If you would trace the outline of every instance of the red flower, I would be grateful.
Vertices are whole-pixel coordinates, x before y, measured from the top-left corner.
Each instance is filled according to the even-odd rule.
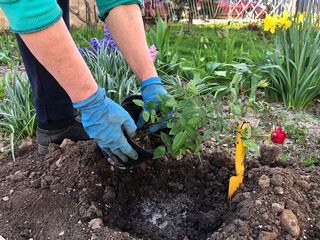
[[[272,142],[280,144],[283,144],[285,139],[286,139],[286,133],[284,131],[283,132],[281,128],[279,128],[275,130],[271,133],[271,138]]]
[[[171,19],[169,18],[167,25],[168,23],[168,27],[171,27],[172,23],[171,24]]]

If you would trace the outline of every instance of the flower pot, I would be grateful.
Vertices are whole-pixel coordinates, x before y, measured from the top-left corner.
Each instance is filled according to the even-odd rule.
[[[111,164],[116,166],[120,168],[129,168],[138,165],[147,160],[152,159],[153,155],[153,152],[147,150],[141,147],[129,137],[125,131],[124,130],[124,134],[127,139],[128,142],[131,146],[138,154],[138,159],[136,160],[129,158],[128,157],[128,162],[124,162],[119,159],[117,156],[115,160],[114,158],[110,158],[107,153],[103,151],[104,156],[106,157]],[[140,95],[131,95],[124,99],[120,104],[124,109],[128,112],[135,122],[137,122],[140,114],[143,109],[142,107],[136,105],[132,100],[136,99],[141,100],[142,100],[142,96]]]

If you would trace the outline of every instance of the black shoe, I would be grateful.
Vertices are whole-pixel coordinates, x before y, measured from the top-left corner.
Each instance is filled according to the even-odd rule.
[[[86,133],[80,120],[76,118],[75,118],[73,122],[71,124],[64,128],[56,130],[45,130],[38,127],[37,128],[36,132],[37,134],[38,150],[40,154],[44,155],[48,153],[48,145],[51,143],[61,144],[64,139],[67,138],[73,141],[85,140],[89,140],[90,138],[87,133]]]

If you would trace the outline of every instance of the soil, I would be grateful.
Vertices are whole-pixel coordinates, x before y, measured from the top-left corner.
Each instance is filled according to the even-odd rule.
[[[201,145],[201,163],[198,157],[187,151],[185,156],[181,156],[176,159],[166,156],[160,159],[147,161],[132,169],[122,170],[113,167],[106,160],[95,141],[75,142],[66,139],[60,146],[51,143],[48,155],[44,156],[38,154],[36,141],[32,138],[28,138],[15,149],[16,161],[13,161],[11,155],[0,155],[0,239],[34,239],[38,240],[51,239],[120,239],[167,239],[188,240],[256,239],[261,240],[284,239],[320,239],[320,166],[319,161],[312,166],[304,166],[301,159],[313,156],[320,158],[320,126],[319,115],[320,103],[316,103],[308,112],[293,112],[280,108],[281,112],[269,112],[261,118],[263,128],[284,127],[293,122],[297,126],[306,126],[306,130],[301,141],[292,135],[287,138],[284,145],[264,144],[261,148],[261,156],[252,153],[250,158],[245,160],[245,173],[243,182],[230,200],[227,199],[229,178],[235,175],[234,162],[234,136],[221,136],[223,142],[222,146],[213,139]],[[254,125],[257,121],[257,117],[252,116],[248,120]],[[271,121],[275,126],[267,125]]]

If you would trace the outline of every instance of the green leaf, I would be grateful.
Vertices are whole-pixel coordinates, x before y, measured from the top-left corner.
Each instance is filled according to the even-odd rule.
[[[181,126],[179,125],[174,125],[171,129],[169,133],[171,135],[177,135],[181,130]]]
[[[178,123],[180,123],[182,127],[183,125],[184,127],[188,125],[187,122],[186,118],[183,116],[181,114],[178,120]]]
[[[180,154],[180,150],[174,150],[172,149],[172,145],[168,145],[167,147],[168,151],[172,157],[178,157]]]
[[[187,131],[187,135],[193,140],[195,140],[199,137],[198,136],[196,129],[191,127],[189,127],[185,130]]]
[[[201,97],[197,97],[196,100],[196,105],[200,108],[202,108],[204,105],[204,103]]]
[[[154,123],[155,123],[155,121],[157,117],[156,111],[153,109],[151,111],[151,122]]]
[[[165,104],[165,106],[170,107],[177,107],[178,105],[178,101],[173,98],[170,98]]]
[[[185,132],[179,132],[175,137],[173,141],[172,149],[175,150],[176,150],[180,148],[184,145],[186,141],[187,135]]]
[[[199,94],[199,92],[195,86],[193,85],[188,85],[188,87],[191,91],[191,92],[195,94]]]
[[[166,145],[170,144],[170,138],[166,133],[162,132],[160,132],[161,139],[163,143],[168,144]]]
[[[211,105],[212,101],[212,99],[208,98],[205,100],[205,105],[207,106]]]
[[[190,149],[194,151],[197,149],[197,144],[194,142],[186,142],[185,146]]]
[[[155,150],[153,155],[153,159],[157,159],[163,157],[165,153],[166,149],[165,151],[165,147],[161,146],[158,146]]]
[[[151,110],[151,109],[155,109],[158,105],[155,101],[150,101],[147,103],[147,107]]]
[[[250,158],[250,154],[248,149],[249,148],[245,147],[243,148],[247,157]]]
[[[251,140],[243,140],[243,143],[247,145],[249,147],[247,148],[252,148],[258,155],[259,156],[260,156],[260,152],[259,148],[257,144]]]
[[[141,100],[136,99],[132,100],[137,106],[144,107],[145,103]]]
[[[197,124],[202,120],[198,117],[200,116],[194,116],[190,118],[187,123],[189,126],[192,126]]]
[[[206,130],[202,139],[204,141],[208,141],[210,137],[210,131],[208,130]]]
[[[195,104],[194,103],[193,101],[189,100],[181,100],[179,103],[180,107],[184,109],[185,108],[193,108]]]
[[[148,111],[144,111],[143,114],[143,118],[145,121],[146,122],[150,121],[149,120],[150,114]]]
[[[239,105],[235,105],[233,109],[234,111],[237,115],[241,115],[241,109]]]
[[[167,123],[167,127],[171,129],[172,128],[174,127],[174,123],[172,123],[171,121]]]
[[[199,108],[198,113],[201,118],[206,118],[207,115],[207,111],[204,109],[200,109]]]

